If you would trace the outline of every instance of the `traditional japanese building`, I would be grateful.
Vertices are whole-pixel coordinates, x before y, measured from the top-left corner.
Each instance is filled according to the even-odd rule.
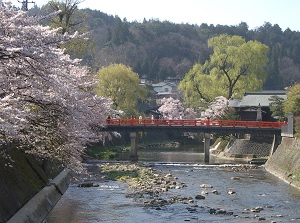
[[[270,100],[272,96],[277,96],[281,98],[286,99],[287,95],[285,90],[276,90],[272,91],[250,92],[245,92],[244,97],[241,99],[233,99],[229,100],[229,107],[232,107],[236,109],[241,120],[246,120],[250,121],[251,120],[256,121],[254,120],[271,121],[275,121],[273,117],[271,115],[270,107],[269,105],[271,101]]]
[[[176,83],[165,81],[155,84],[152,84],[153,88],[156,93],[156,100],[157,104],[160,104],[160,100],[163,98],[167,98],[171,97],[175,99],[179,97],[178,86]]]

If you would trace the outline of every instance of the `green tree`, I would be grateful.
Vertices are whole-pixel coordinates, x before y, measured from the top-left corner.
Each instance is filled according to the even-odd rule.
[[[113,31],[111,34],[111,39],[114,45],[118,46],[122,44],[125,44],[131,37],[131,35],[129,31],[129,26],[127,21],[126,18],[122,21],[119,17],[116,16],[116,23],[114,27]]]
[[[286,114],[292,112],[295,116],[300,115],[300,84],[296,84],[288,89],[287,99],[288,100],[284,101],[284,113]]]
[[[221,79],[225,78],[224,83],[228,91],[226,97],[229,99],[235,94],[241,97],[245,90],[248,91],[261,89],[267,77],[266,69],[266,65],[268,61],[267,53],[269,48],[265,45],[256,41],[250,41],[246,42],[241,36],[229,36],[224,34],[208,40],[208,46],[213,48],[213,53],[210,58],[210,64],[216,74],[221,74]]]
[[[57,17],[53,17],[51,20],[51,25],[55,28],[60,27],[62,28],[61,32],[63,34],[70,31],[73,27],[77,26],[83,22],[85,17],[84,15],[79,13],[78,6],[80,3],[84,1],[85,0],[50,0],[47,5],[49,11],[60,11],[60,12]]]
[[[210,59],[206,61],[203,65],[199,64],[194,65],[192,69],[186,74],[179,86],[179,89],[183,91],[186,100],[191,96],[194,104],[201,99],[207,102],[209,102],[218,96],[225,96],[227,99],[241,97],[245,91],[255,91],[261,89],[267,76],[266,70],[268,47],[265,45],[256,41],[250,41],[246,42],[241,36],[231,36],[224,34],[221,35],[208,40],[208,46],[213,49],[213,53],[210,55]]]
[[[216,95],[222,95],[224,92],[220,88],[212,87],[209,90],[209,86],[215,86],[216,82],[218,81],[217,76],[211,76],[206,73],[206,66],[199,64],[195,64],[188,72],[183,79],[179,84],[178,89],[184,93],[184,97],[185,105],[189,107],[200,107],[204,106],[208,103],[213,101]]]
[[[113,108],[117,110],[121,110],[125,112],[126,116],[138,116],[137,104],[139,100],[145,100],[147,94],[147,90],[144,87],[140,86],[140,82],[138,74],[132,71],[131,67],[121,64],[112,64],[107,67],[100,69],[98,73],[99,82],[96,89],[97,95],[100,96],[111,98],[113,102]]]
[[[236,109],[231,107],[227,107],[221,115],[216,118],[219,120],[240,120],[240,116],[238,114]]]
[[[92,39],[88,39],[92,35],[82,34],[83,33],[87,33],[90,28],[88,26],[86,22],[87,17],[87,13],[83,11],[78,9],[78,5],[85,0],[50,0],[45,7],[45,10],[49,12],[60,11],[57,16],[51,17],[49,26],[56,28],[61,28],[61,34],[78,32],[77,33],[81,34],[82,38],[73,39],[67,43],[61,44],[60,47],[66,49],[66,53],[70,55],[73,58],[77,58],[82,59],[81,64],[89,66],[92,66],[95,55],[95,41]]]
[[[272,96],[271,97],[269,100],[270,102],[269,104],[270,110],[272,113],[272,117],[280,121],[284,121],[285,117],[283,106],[284,102],[284,99],[276,95]]]
[[[86,66],[93,67],[93,65],[95,62],[95,51],[96,45],[94,40],[93,39],[79,38],[78,39],[74,39],[70,41],[67,43],[63,44],[59,47],[64,48],[67,50],[65,52],[71,56],[73,58],[77,58],[82,60],[81,63],[81,64]]]
[[[300,108],[300,84],[296,84],[288,89],[287,98],[288,99],[284,101],[284,114],[293,113],[295,122],[294,123],[295,138],[300,138],[300,126],[299,122]],[[296,117],[297,116],[299,117]]]

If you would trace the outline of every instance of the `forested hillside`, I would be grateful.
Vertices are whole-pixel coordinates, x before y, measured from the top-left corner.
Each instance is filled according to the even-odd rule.
[[[283,30],[276,24],[271,24],[267,22],[254,30],[249,30],[247,24],[243,22],[236,26],[210,25],[204,23],[200,25],[184,24],[176,24],[168,21],[150,20],[144,20],[142,23],[138,22],[128,22],[126,18],[122,19],[116,16],[108,15],[98,10],[82,9],[77,12],[77,20],[80,18],[78,25],[73,27],[70,31],[74,32],[76,30],[90,32],[89,40],[84,53],[77,49],[67,52],[75,57],[82,56],[84,64],[89,66],[96,71],[102,66],[106,66],[112,63],[121,63],[131,66],[134,72],[155,82],[163,80],[170,77],[182,78],[187,71],[197,62],[202,63],[208,59],[212,51],[207,45],[207,40],[212,37],[222,34],[235,35],[241,36],[247,40],[256,40],[269,46],[268,78],[264,85],[265,90],[283,89],[296,83],[300,80],[300,32],[293,31],[289,29]],[[33,8],[30,13],[36,14],[45,13],[46,7],[41,9],[37,8]]]

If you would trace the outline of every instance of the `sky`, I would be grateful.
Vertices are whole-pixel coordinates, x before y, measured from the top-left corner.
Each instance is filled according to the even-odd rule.
[[[145,17],[146,20],[155,19],[162,21],[166,20],[175,23],[201,24],[204,23],[216,25],[218,24],[223,25],[236,26],[242,22],[246,22],[250,29],[254,29],[268,22],[273,25],[278,24],[283,31],[289,27],[292,31],[300,31],[300,0],[183,0],[98,0],[84,0],[78,7],[83,8],[95,9],[110,15],[117,16],[122,19],[125,18],[129,21],[135,21],[142,22]],[[49,0],[33,0],[40,7]],[[10,0],[15,4],[16,2],[19,6],[18,0]],[[27,0],[31,2],[32,0]]]

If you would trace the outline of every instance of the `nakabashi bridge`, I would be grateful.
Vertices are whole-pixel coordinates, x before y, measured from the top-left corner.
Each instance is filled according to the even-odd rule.
[[[137,160],[137,132],[144,132],[164,130],[165,131],[196,132],[205,134],[204,141],[205,162],[209,162],[210,136],[215,133],[226,134],[249,134],[270,135],[274,135],[280,136],[283,128],[287,129],[288,123],[286,122],[277,122],[255,121],[247,121],[225,120],[211,120],[207,119],[203,120],[202,119],[188,120],[180,120],[176,119],[172,120],[156,119],[137,119],[133,118],[127,119],[117,119],[113,118],[111,119],[107,119],[107,124],[99,131],[129,131],[131,139],[131,156],[132,160]]]

